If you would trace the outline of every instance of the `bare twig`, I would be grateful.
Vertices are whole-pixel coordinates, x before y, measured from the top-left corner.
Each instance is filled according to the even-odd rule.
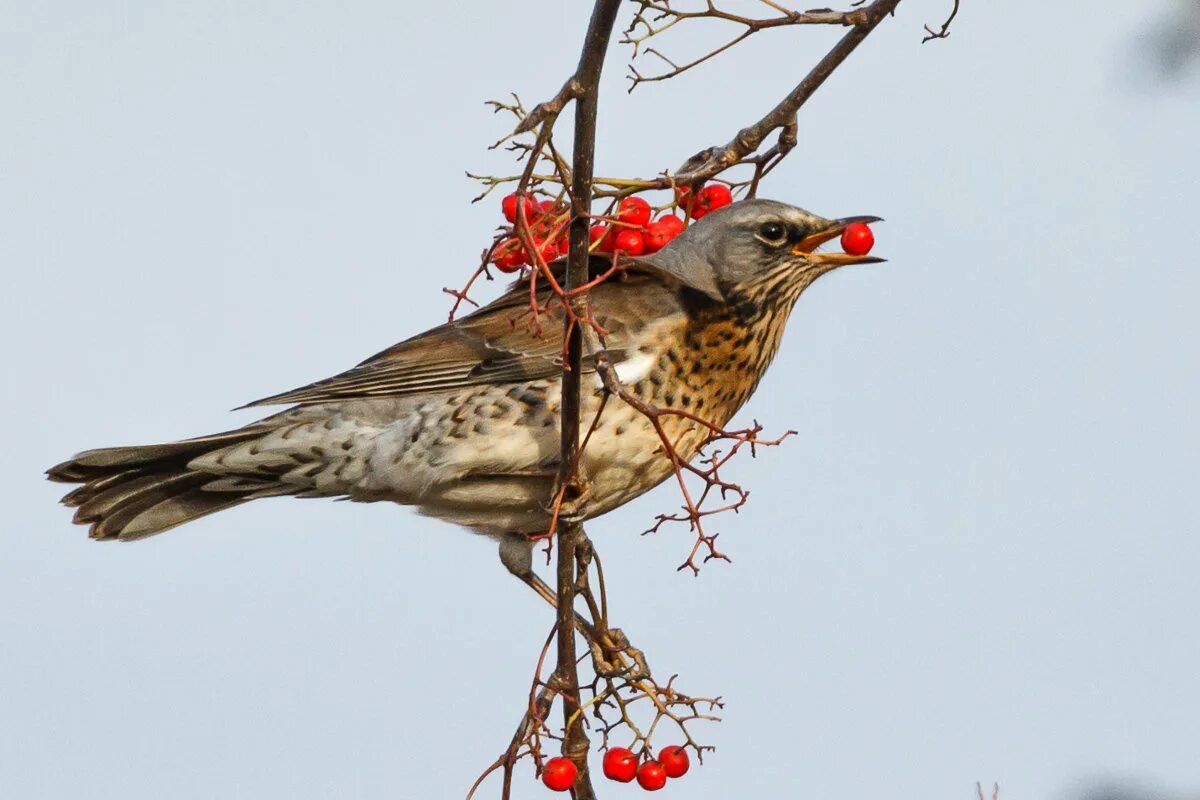
[[[935,39],[944,39],[948,37],[950,32],[950,26],[959,12],[960,4],[960,0],[954,0],[952,10],[948,17],[942,24],[939,30],[936,31],[926,24],[924,28],[927,34],[922,40],[922,44]]]
[[[986,800],[981,782],[976,782],[977,800]],[[990,800],[998,800],[999,794],[999,784],[994,782]]]
[[[523,118],[518,123],[514,130],[514,134],[529,132],[549,121],[551,125],[569,102],[582,96],[585,90],[576,74],[566,81],[561,89],[552,99],[539,104]]]
[[[677,186],[696,186],[735,166],[750,165],[755,171],[749,180],[731,185],[747,187],[749,197],[757,191],[759,181],[782,161],[795,147],[797,140],[797,113],[829,77],[886,17],[894,13],[901,0],[875,0],[867,6],[844,12],[806,12],[805,19],[812,13],[822,24],[843,23],[851,28],[788,94],[757,121],[739,130],[729,142],[699,152],[673,173],[665,172],[653,178],[596,177],[593,183],[607,188],[594,191],[593,196],[619,198],[641,191],[653,189],[673,189]],[[485,185],[483,196],[499,185],[520,180],[516,176],[495,178],[473,175]],[[770,135],[778,130],[779,134],[773,147],[755,155]],[[556,182],[555,175],[533,172],[530,176],[533,181]],[[554,109],[566,91],[569,81],[555,98],[541,105]],[[714,16],[706,12],[680,12],[685,20],[697,16]],[[642,8],[662,12],[666,4],[650,3]]]
[[[753,456],[758,446],[776,446],[796,431],[788,431],[776,439],[763,439],[758,436],[762,429],[756,422],[751,428],[733,431],[726,430],[686,410],[670,408],[659,408],[648,404],[627,390],[621,382],[606,353],[593,342],[593,358],[604,387],[647,418],[659,439],[662,453],[668,459],[684,502],[683,514],[659,514],[655,525],[645,533],[656,532],[664,523],[685,521],[697,537],[687,558],[677,569],[688,569],[696,576],[700,571],[695,559],[703,551],[702,563],[715,559],[729,561],[729,557],[715,547],[717,534],[706,534],[703,523],[705,517],[728,511],[737,511],[748,499],[749,493],[739,485],[723,480],[718,472],[743,446],[749,446]],[[672,418],[685,421],[706,435],[698,450],[721,441],[733,443],[727,453],[716,452],[700,461],[701,466],[696,466],[680,451],[678,443],[682,436],[671,437],[663,421]],[[685,480],[688,473],[703,481],[700,494],[694,497]],[[716,508],[704,508],[705,501],[714,494],[722,504]]]
[[[761,18],[749,17],[720,9],[710,0],[702,10],[686,11],[673,8],[667,0],[637,0],[639,6],[621,42],[632,46],[632,59],[642,53],[642,45],[648,40],[665,32],[678,23],[690,20],[711,19],[739,25],[743,28],[738,34],[710,52],[681,65],[674,62],[655,48],[646,48],[643,53],[656,56],[672,67],[668,71],[653,75],[643,75],[631,64],[629,68],[630,93],[640,84],[668,80],[699,65],[732,48],[759,31],[789,26],[808,25],[834,25],[847,26],[860,24],[864,21],[863,12],[857,9],[842,12],[829,9],[818,9],[801,12],[788,9],[777,3],[762,0],[763,4],[779,12],[778,16]]]
[[[691,184],[708,179],[736,164],[757,150],[768,134],[792,123],[798,111],[834,71],[867,37],[884,18],[892,13],[901,0],[876,0],[871,5],[855,12],[858,22],[778,104],[755,123],[742,129],[725,145],[700,154],[694,160],[699,164],[674,175],[675,184]]]

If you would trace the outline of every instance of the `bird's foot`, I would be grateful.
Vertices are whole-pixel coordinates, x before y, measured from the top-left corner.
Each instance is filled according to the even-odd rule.
[[[643,651],[633,646],[620,628],[609,628],[602,630],[593,627],[591,636],[584,632],[592,656],[594,672],[600,677],[612,679],[622,678],[628,681],[637,681],[651,677],[651,672]]]
[[[556,517],[558,526],[582,524],[588,517],[587,508],[590,492],[590,485],[587,481],[576,480],[556,494],[557,500],[554,507],[550,511]]]
[[[578,545],[576,551],[577,570],[576,593],[585,603],[590,617],[590,624],[580,627],[591,652],[595,672],[598,676],[611,679],[622,678],[629,681],[636,681],[651,677],[651,673],[643,651],[633,646],[620,628],[610,627],[607,620],[607,605],[604,594],[603,575],[590,539],[585,538]],[[600,582],[600,603],[592,591],[590,573],[594,563]]]
[[[589,647],[596,675],[612,679],[622,678],[635,681],[651,677],[651,672],[643,651],[633,646],[621,629],[608,626],[602,603],[597,603],[588,579],[588,569],[592,564],[594,556],[590,541],[586,539],[577,551],[579,568],[575,594],[584,600],[589,615],[576,612],[576,627]],[[553,588],[545,583],[531,568],[532,540],[520,534],[514,534],[500,540],[500,558],[510,572],[527,584],[552,607],[557,607],[557,595]]]

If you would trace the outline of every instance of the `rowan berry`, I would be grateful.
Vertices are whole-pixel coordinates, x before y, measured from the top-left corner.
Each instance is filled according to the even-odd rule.
[[[503,241],[493,249],[492,261],[498,270],[504,273],[515,273],[528,261],[528,255],[515,237]]]
[[[589,230],[589,245],[594,252],[603,253],[607,253],[612,252],[613,242],[614,237],[609,226],[602,224],[595,224]]]
[[[673,214],[664,214],[655,222],[666,227],[670,232],[670,237],[673,238],[684,230],[685,224],[681,218]]]
[[[658,758],[669,778],[678,778],[686,774],[690,766],[689,758],[685,749],[676,745],[664,747],[660,752]]]
[[[637,781],[642,788],[648,791],[656,791],[664,787],[667,781],[667,774],[663,767],[659,762],[651,760],[641,764],[637,771]]]
[[[560,792],[569,790],[574,783],[577,775],[577,767],[571,760],[563,756],[556,756],[548,760],[544,766],[541,778],[544,785],[553,791]]]
[[[691,207],[693,200],[693,195],[691,187],[686,185],[679,185],[675,187],[675,196],[677,205],[684,210],[685,214],[691,215]]]
[[[605,776],[612,780],[624,783],[630,782],[635,778],[638,767],[637,757],[629,749],[617,747],[609,749],[605,754],[603,760],[603,771]]]
[[[699,219],[716,209],[732,204],[732,194],[729,188],[722,184],[712,184],[705,187],[698,192],[692,210],[692,217]]]
[[[558,243],[548,240],[544,241],[535,239],[534,243],[543,260],[548,262],[552,261],[558,257]],[[536,259],[530,258],[529,263],[534,264]]]
[[[666,245],[673,237],[670,226],[664,224],[660,221],[656,221],[646,226],[644,236],[644,253],[652,253],[656,252]]]
[[[841,245],[844,252],[850,255],[861,256],[868,254],[874,245],[874,234],[867,224],[860,222],[855,222],[848,225],[844,230],[841,237]]]
[[[621,200],[618,206],[617,218],[622,222],[639,227],[646,225],[649,221],[652,213],[649,203],[640,197],[632,196]]]
[[[502,212],[506,220],[511,223],[515,223],[517,219],[518,203],[519,202],[518,195],[514,193],[504,197],[501,204]],[[524,202],[526,218],[532,219],[536,211],[536,205],[534,200],[526,195],[522,195],[520,199]]]
[[[613,245],[613,249],[618,252],[622,252],[632,256],[642,255],[645,251],[645,240],[643,235],[640,231],[630,228],[625,228],[616,235]]]

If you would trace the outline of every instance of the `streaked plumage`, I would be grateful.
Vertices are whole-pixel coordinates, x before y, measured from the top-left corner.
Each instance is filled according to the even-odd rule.
[[[528,284],[518,284],[497,300],[466,317],[393,346],[345,373],[249,405],[290,404],[291,408],[234,431],[175,443],[87,451],[49,470],[50,479],[83,484],[64,498],[96,539],[137,539],[251,499],[282,495],[395,501],[491,535],[545,530],[547,503],[558,466],[561,310],[542,316],[539,336],[531,329]],[[607,352],[625,386],[647,404],[684,409],[722,426],[750,396],[777,349],[785,322],[797,297],[818,276],[843,263],[877,260],[811,253],[812,247],[836,234],[847,220],[831,222],[779,203],[750,200],[709,215],[655,256],[630,261],[625,272],[596,287],[589,296],[598,323],[607,331]],[[583,457],[582,472],[589,484],[585,516],[594,517],[631,500],[671,475],[650,422],[621,399],[608,400]],[[696,423],[672,416],[666,424],[679,452],[691,459],[706,434]],[[589,427],[605,393],[589,355],[584,364],[583,425]],[[787,236],[777,241],[763,238],[768,222],[783,226]]]

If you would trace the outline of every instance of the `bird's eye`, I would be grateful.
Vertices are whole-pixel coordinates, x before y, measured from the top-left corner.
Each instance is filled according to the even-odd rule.
[[[787,231],[783,224],[776,222],[768,222],[760,226],[757,236],[763,241],[768,244],[777,246],[783,244],[786,240]]]

